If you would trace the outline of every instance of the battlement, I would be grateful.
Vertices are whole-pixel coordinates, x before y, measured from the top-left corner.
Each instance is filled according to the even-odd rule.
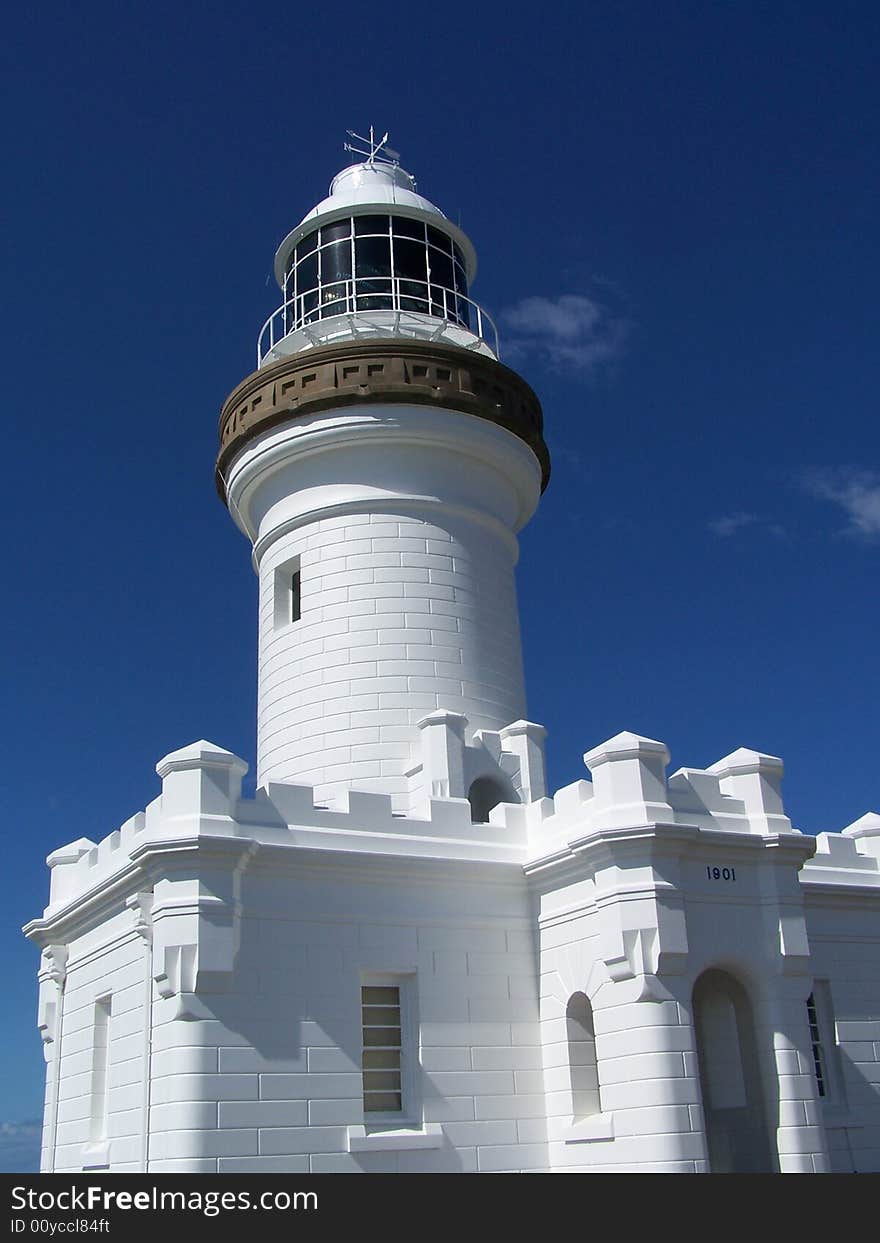
[[[156,766],[163,783],[161,795],[97,843],[84,837],[56,850],[46,859],[51,871],[50,914],[122,880],[150,850],[188,850],[226,837],[264,847],[470,861],[530,867],[615,830],[647,825],[759,837],[801,836],[784,812],[781,791],[783,764],[779,758],[741,748],[705,769],[680,768],[667,779],[668,751],[665,744],[624,731],[584,755],[593,780],[579,779],[549,797],[544,794],[543,727],[520,721],[499,732],[478,731],[468,743],[464,716],[436,711],[421,721],[422,761],[412,769],[422,795],[415,810],[404,814],[395,810],[393,796],[340,788],[328,801],[317,801],[313,787],[270,781],[251,798],[241,796],[241,784],[248,767],[244,759],[203,740],[166,755]],[[815,856],[801,873],[804,883],[880,887],[880,816],[870,812],[840,833],[819,833]],[[467,791],[477,779],[497,781],[510,797],[491,808],[487,822],[475,823]]]
[[[469,800],[461,794],[424,798],[417,815],[395,812],[393,796],[342,788],[327,802],[316,801],[314,787],[270,781],[251,798],[241,797],[241,782],[249,766],[239,757],[203,740],[165,756],[155,767],[163,782],[161,795],[98,843],[84,837],[56,850],[46,859],[51,872],[49,913],[105,887],[131,869],[151,847],[190,849],[192,843],[226,838],[247,839],[264,846],[455,859],[517,864],[525,857],[525,826],[514,830],[505,821],[473,824]],[[469,746],[462,741],[462,753],[471,752],[468,770],[486,772],[492,757],[480,758],[481,744]]]

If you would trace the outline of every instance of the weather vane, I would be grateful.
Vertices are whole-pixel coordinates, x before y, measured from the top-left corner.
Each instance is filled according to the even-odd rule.
[[[357,155],[367,156],[367,163],[372,164],[377,157],[393,164],[399,164],[400,154],[387,146],[389,135],[387,131],[380,140],[376,141],[374,135],[374,128],[371,124],[368,139],[351,130],[346,131],[350,138],[361,146],[357,146],[350,142],[344,142],[344,150]]]

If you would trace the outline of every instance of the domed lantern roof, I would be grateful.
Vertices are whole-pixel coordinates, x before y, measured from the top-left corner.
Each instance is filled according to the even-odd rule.
[[[279,286],[283,287],[287,263],[297,243],[319,225],[325,225],[348,215],[367,214],[378,209],[400,216],[427,220],[452,237],[461,250],[466,263],[468,281],[472,282],[477,272],[477,255],[472,243],[465,233],[450,221],[438,207],[415,190],[416,182],[412,174],[394,163],[378,160],[354,164],[340,171],[331,182],[329,195],[315,206],[283,240],[275,253],[274,274]]]
[[[332,180],[329,195],[312,209],[285,238],[275,254],[274,272],[285,299],[265,324],[258,339],[258,366],[334,341],[365,338],[413,338],[444,341],[498,358],[498,340],[494,322],[468,294],[477,268],[475,248],[461,229],[450,222],[440,209],[417,192],[414,176],[399,166],[397,154],[386,147],[387,135],[376,143],[371,128],[369,141],[352,134],[360,145],[346,144],[348,151],[368,157],[340,171]]]

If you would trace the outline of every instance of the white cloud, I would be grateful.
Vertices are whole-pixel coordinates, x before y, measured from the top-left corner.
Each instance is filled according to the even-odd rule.
[[[738,531],[759,521],[758,516],[751,513],[738,512],[712,520],[707,524],[709,530],[720,537],[725,538],[733,535]]]
[[[501,341],[505,358],[540,357],[553,368],[589,375],[620,357],[624,349],[629,329],[628,323],[596,300],[582,295],[562,295],[555,298],[536,296],[527,297],[502,311],[499,317],[506,331]]]
[[[707,523],[707,529],[714,534],[721,538],[729,538],[745,528],[757,526],[773,535],[779,539],[788,540],[788,533],[783,526],[757,514],[746,512],[735,512],[712,520]]]
[[[848,520],[846,533],[870,540],[880,538],[880,477],[877,473],[849,468],[808,472],[802,479],[803,486],[815,497],[832,502],[842,509]]]

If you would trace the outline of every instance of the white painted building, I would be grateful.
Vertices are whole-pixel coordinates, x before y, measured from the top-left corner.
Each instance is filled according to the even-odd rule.
[[[501,363],[492,322],[467,294],[477,264],[472,246],[381,149],[336,176],[329,194],[280,245],[275,265],[285,302],[261,333],[257,366],[222,409],[217,488],[252,545],[260,595],[257,795],[241,798],[245,760],[202,740],[159,760],[160,795],[101,842],[80,839],[52,853],[50,906],[25,931],[42,948],[39,1018],[47,1066],[43,1169],[171,1172],[880,1170],[880,816],[870,813],[840,833],[805,836],[792,827],[781,802],[782,761],[740,748],[705,770],[669,767],[664,744],[625,732],[587,751],[587,775],[553,794],[546,790],[542,727],[527,720],[514,576],[518,532],[533,514],[550,471],[537,397]]]

